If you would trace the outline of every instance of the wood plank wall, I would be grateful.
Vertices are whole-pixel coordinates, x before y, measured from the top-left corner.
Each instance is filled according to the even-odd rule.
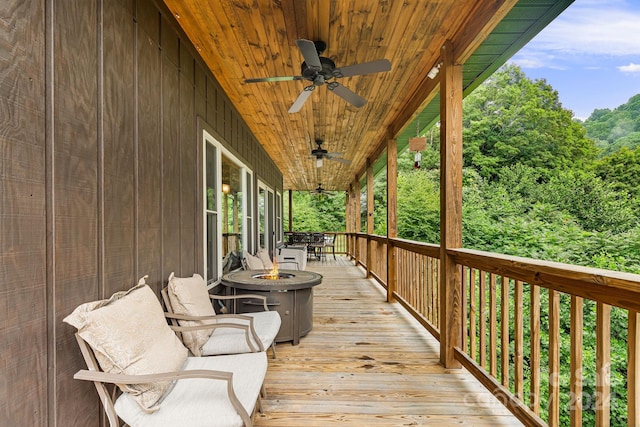
[[[206,121],[222,142],[254,171],[254,176],[282,192],[282,176],[250,131],[164,6],[151,0],[3,0],[0,5],[0,355],[0,425],[59,426],[96,426],[100,424],[99,402],[92,385],[72,380],[73,373],[83,366],[72,328],[61,322],[80,303],[106,297],[135,283],[138,277],[149,273],[149,283],[158,292],[171,271],[184,276],[201,270],[201,223],[198,208],[200,147],[196,130],[197,116]]]

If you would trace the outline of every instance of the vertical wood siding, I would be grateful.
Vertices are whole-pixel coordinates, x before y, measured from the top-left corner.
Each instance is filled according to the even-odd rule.
[[[240,156],[261,180],[282,191],[282,176],[250,131],[164,6],[151,0],[3,0],[0,4],[0,338],[0,425],[59,426],[100,426],[99,402],[92,385],[71,379],[74,372],[84,367],[73,335],[74,329],[61,322],[80,303],[107,297],[136,283],[138,277],[147,274],[152,288],[158,292],[171,271],[189,276],[201,267],[200,163],[197,118],[203,118],[229,148]]]

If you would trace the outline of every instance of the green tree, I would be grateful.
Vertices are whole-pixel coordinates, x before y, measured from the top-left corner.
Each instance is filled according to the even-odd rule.
[[[543,172],[578,166],[593,159],[596,153],[595,144],[585,136],[585,130],[581,124],[572,120],[572,112],[563,108],[559,100],[557,92],[543,80],[531,81],[516,65],[506,65],[480,86],[465,99],[463,110],[464,132],[464,166],[476,168],[482,176],[491,180],[495,179],[504,167],[518,163],[538,168]]]
[[[397,206],[398,236],[401,238],[432,243],[439,243],[439,187],[437,175],[433,172],[419,169],[401,173],[398,177],[398,193]]]
[[[594,163],[594,169],[596,174],[605,181],[611,183],[615,189],[626,192],[632,195],[636,198],[636,210],[640,199],[640,145],[632,150],[625,147],[610,155],[600,159]]]
[[[621,105],[613,110],[607,109],[596,109],[584,123],[587,136],[595,141],[601,150],[601,155],[608,155],[625,146],[633,149],[640,144],[640,93],[630,98],[626,103]]]

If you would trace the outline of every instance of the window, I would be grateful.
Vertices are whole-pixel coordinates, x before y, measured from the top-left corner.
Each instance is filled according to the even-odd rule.
[[[282,244],[283,238],[282,215],[282,197],[281,193],[277,190],[276,195],[275,209],[276,231],[276,244]]]
[[[218,283],[222,276],[222,260],[231,252],[240,252],[247,247],[250,251],[253,233],[252,214],[252,202],[253,186],[252,172],[207,132],[204,130],[204,169],[203,173],[204,181],[204,267],[205,277],[209,286]]]
[[[271,255],[275,247],[274,242],[274,195],[273,190],[268,187],[262,182],[258,180],[258,189],[259,241],[259,247],[267,250]]]
[[[217,281],[221,269],[221,260],[218,254],[220,253],[220,239],[218,238],[219,222],[219,217],[218,178],[220,167],[218,148],[212,143],[205,138],[205,154],[204,158],[205,178],[204,193],[205,201],[204,229],[205,233],[204,252],[205,256],[204,269],[205,278],[207,283]]]
[[[253,206],[253,176],[250,171],[246,171],[245,176],[245,195],[246,193],[245,201],[246,225],[244,230],[246,237],[243,239],[246,243],[246,248],[249,253],[254,253],[254,237]]]

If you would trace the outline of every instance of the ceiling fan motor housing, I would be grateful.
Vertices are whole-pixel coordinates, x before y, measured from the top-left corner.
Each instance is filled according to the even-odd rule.
[[[311,68],[307,65],[306,61],[302,63],[301,71],[301,75],[306,79],[312,81],[317,85],[321,85],[334,76],[333,73],[336,67],[334,61],[328,58],[324,57],[319,57],[322,69],[318,71],[315,69]],[[318,79],[319,76],[322,79]]]

